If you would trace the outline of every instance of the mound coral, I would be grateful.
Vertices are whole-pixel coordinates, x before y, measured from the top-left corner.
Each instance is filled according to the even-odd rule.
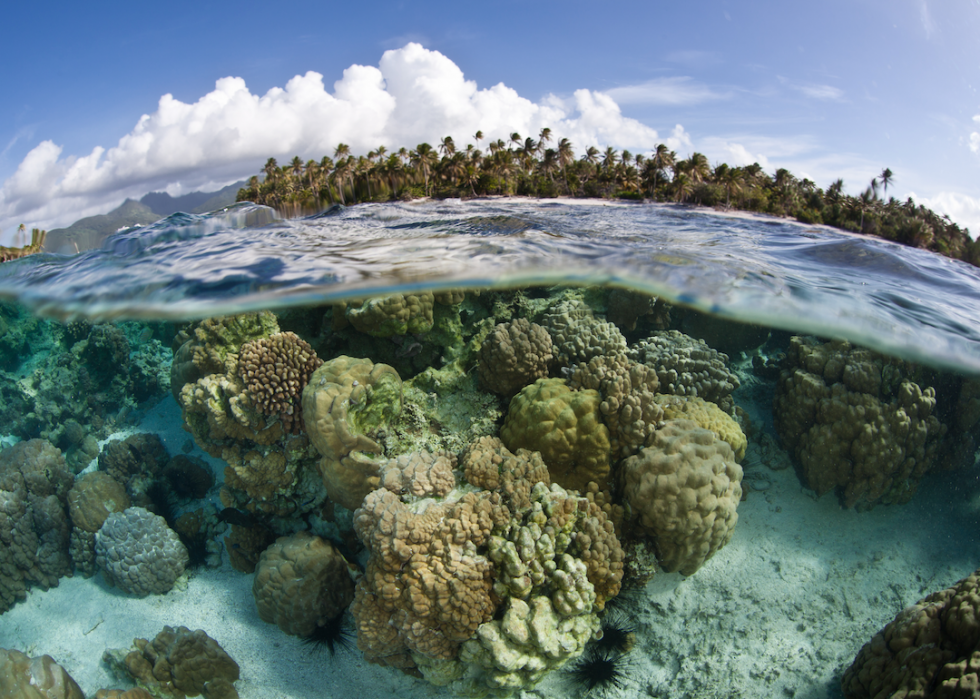
[[[627,350],[626,338],[613,323],[601,321],[594,317],[592,310],[582,301],[576,299],[563,301],[557,304],[542,316],[541,322],[551,337],[555,350],[556,360],[559,365],[568,366],[582,362],[588,362],[591,358],[602,355],[609,355]]]
[[[647,366],[629,360],[625,353],[594,357],[587,363],[580,363],[571,368],[567,385],[574,389],[590,389],[598,391],[601,397],[600,410],[604,421],[609,429],[613,454],[622,457],[631,455],[647,444],[658,424],[663,418],[663,412],[655,397],[659,384],[657,374]]]
[[[932,594],[903,610],[863,647],[842,678],[842,690],[846,699],[870,699],[878,697],[920,697],[924,699],[938,699],[946,697],[975,697],[980,688],[980,569],[949,588]]]
[[[95,544],[96,534],[111,513],[123,511],[130,506],[130,499],[122,485],[106,473],[101,471],[94,471],[78,477],[67,496],[70,515],[73,527],[70,542],[71,557],[77,571],[90,578],[96,572],[95,559]]]
[[[427,333],[433,326],[433,312],[434,296],[429,291],[409,294],[396,294],[348,303],[344,309],[345,319],[358,330],[374,337],[389,337],[398,335]]]
[[[920,479],[933,467],[946,429],[933,414],[936,406],[935,389],[925,388],[906,378],[909,367],[843,341],[825,343],[794,336],[778,383],[774,403],[775,426],[783,444],[797,460],[802,482],[819,495],[837,489],[845,507],[871,508],[878,503],[907,502],[913,495]]]
[[[19,651],[0,648],[0,696],[11,699],[85,699],[85,695],[79,686],[67,672],[48,655],[44,655],[32,658]]]
[[[608,429],[602,420],[600,412],[601,397],[596,390],[571,390],[564,379],[539,379],[512,398],[500,437],[509,450],[523,449],[540,452],[551,473],[551,479],[564,487],[584,491],[589,482],[593,481],[604,487],[609,473],[611,448]]]
[[[123,511],[110,514],[96,535],[96,562],[110,583],[131,594],[142,596],[167,593],[182,574],[188,562],[188,553],[176,533],[169,528],[163,518],[139,507],[132,507]]]
[[[477,367],[482,383],[492,392],[509,397],[536,380],[548,376],[548,366],[553,357],[551,338],[545,329],[522,317],[507,323],[499,323],[481,345]]]
[[[237,699],[238,695],[233,683],[238,680],[240,671],[238,665],[219,644],[202,630],[191,631],[185,626],[176,627],[164,626],[163,630],[151,641],[135,638],[131,649],[107,650],[103,655],[103,660],[117,675],[131,677],[134,682],[155,697],[171,697],[177,699],[202,695],[207,699]]]
[[[402,382],[396,371],[387,365],[341,355],[324,364],[314,372],[302,395],[303,414],[310,440],[322,456],[319,466],[327,494],[334,502],[354,511],[366,495],[379,486],[379,463],[383,450],[376,438],[402,410]]]
[[[241,346],[238,364],[238,373],[244,381],[252,402],[264,415],[278,417],[287,433],[297,434],[303,430],[303,426],[300,397],[313,372],[324,362],[316,356],[309,344],[291,332],[283,332],[251,341]]]
[[[482,437],[465,449],[460,465],[470,482],[447,492],[444,478],[431,475],[436,472],[451,475],[451,457],[421,453],[404,461],[415,464],[413,471],[425,475],[420,486],[406,481],[407,470],[395,461],[386,463],[381,480],[397,489],[381,488],[369,494],[355,516],[355,529],[370,553],[364,577],[358,582],[352,608],[358,627],[358,644],[371,661],[419,671],[431,682],[467,695],[530,688],[548,673],[579,653],[600,627],[596,613],[619,589],[624,555],[611,523],[597,503],[548,483],[549,476],[539,454],[522,450],[512,454],[497,438]],[[388,479],[388,468],[397,468],[398,478]]]
[[[664,419],[685,419],[693,421],[701,427],[711,430],[732,447],[736,461],[741,462],[747,450],[748,441],[739,424],[727,413],[721,410],[715,403],[693,396],[660,395],[655,398],[662,410]]]
[[[714,403],[730,415],[734,413],[734,401],[730,394],[740,386],[739,378],[728,368],[729,357],[711,348],[702,340],[697,340],[675,330],[657,332],[632,346],[628,352],[630,359],[647,365],[656,372],[659,378],[659,392],[677,395],[696,396]]]
[[[142,494],[148,485],[162,470],[170,460],[169,454],[158,435],[150,433],[139,433],[130,436],[123,440],[114,440],[105,445],[98,459],[99,470],[106,473],[118,482],[126,486],[128,494],[132,497]]]
[[[731,539],[737,520],[736,509],[741,497],[742,469],[736,462],[730,445],[714,433],[688,420],[668,420],[656,433],[651,445],[622,463],[623,494],[632,524],[652,539],[658,552],[658,562],[668,572],[680,571],[684,575],[692,575]]]
[[[281,537],[261,554],[255,573],[252,590],[259,616],[264,622],[277,624],[284,633],[299,636],[309,636],[319,627],[341,614],[352,601],[354,594],[354,584],[349,575],[346,560],[328,541],[305,532],[299,532],[288,537]]]
[[[17,599],[25,598],[28,587],[35,584],[45,589],[57,585],[60,577],[70,574],[69,543],[71,527],[68,515],[67,497],[73,481],[60,451],[44,440],[37,439],[19,443],[0,452],[0,612],[7,611]]]

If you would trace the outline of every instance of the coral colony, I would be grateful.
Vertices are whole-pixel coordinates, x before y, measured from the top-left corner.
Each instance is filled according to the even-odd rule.
[[[258,618],[315,647],[353,652],[464,696],[517,694],[562,669],[585,690],[627,688],[636,628],[629,612],[611,605],[624,585],[641,586],[658,568],[692,576],[729,542],[737,525],[749,420],[732,397],[740,382],[725,355],[671,327],[670,307],[637,292],[558,288],[545,290],[413,292],[323,307],[212,318],[180,327],[46,323],[4,308],[0,355],[3,422],[21,441],[0,454],[0,612],[65,575],[102,576],[126,595],[158,595],[180,584],[190,563],[220,566],[222,556],[252,581]],[[844,343],[795,337],[778,368],[760,366],[759,379],[773,382],[776,430],[797,463],[801,482],[819,494],[835,491],[846,508],[907,501],[938,459],[967,452],[980,417],[977,381],[945,376]],[[862,650],[843,680],[846,697],[889,696],[910,687],[941,686],[953,697],[975,679],[977,576],[911,606]],[[167,626],[153,639],[135,639],[131,648],[105,651],[105,662],[141,690],[106,690],[101,696],[235,697],[239,667],[206,632]],[[98,445],[145,404],[170,392],[197,447],[226,465],[219,491],[207,464],[187,454],[171,456],[156,435],[144,433]],[[0,650],[0,677],[22,689],[44,681],[56,697],[82,697],[69,675],[49,658]],[[41,347],[33,373],[14,380],[7,372],[26,351]],[[844,448],[852,455],[853,469],[837,469]],[[939,405],[954,406],[956,418],[940,421]],[[920,659],[909,665],[907,648],[922,649]]]

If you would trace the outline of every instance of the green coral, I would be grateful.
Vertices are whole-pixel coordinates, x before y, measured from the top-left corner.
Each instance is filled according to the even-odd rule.
[[[345,310],[345,319],[358,330],[374,337],[391,337],[396,335],[419,334],[428,332],[433,326],[433,312],[434,296],[429,291],[410,294],[396,294],[350,303]]]
[[[512,451],[521,448],[540,452],[551,473],[553,480],[564,487],[584,491],[591,481],[604,488],[610,469],[610,443],[609,430],[603,422],[599,409],[602,396],[595,390],[572,391],[564,379],[538,379],[525,388],[512,399],[505,422],[500,433],[503,443]]]

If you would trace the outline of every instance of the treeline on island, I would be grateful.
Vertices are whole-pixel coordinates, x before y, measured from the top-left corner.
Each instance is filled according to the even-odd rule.
[[[706,156],[695,152],[684,160],[662,143],[649,156],[590,146],[578,157],[567,137],[554,141],[550,129],[544,128],[536,140],[513,132],[508,142],[500,139],[481,146],[484,136],[479,130],[471,143],[460,149],[448,135],[435,147],[427,143],[391,152],[383,146],[355,158],[347,144],[339,144],[331,157],[303,162],[298,156],[283,167],[273,158],[238,191],[237,200],[269,205],[287,217],[319,212],[329,205],[404,200],[425,197],[441,198],[503,195],[551,198],[558,196],[612,198],[684,203],[792,217],[804,223],[820,223],[926,249],[980,266],[980,242],[971,241],[968,230],[908,198],[904,202],[887,196],[894,175],[887,167],[857,196],[843,193],[844,182],[838,178],[824,190],[808,179],[800,179],[784,168],[768,175],[758,163],[737,167],[721,164],[711,167]]]

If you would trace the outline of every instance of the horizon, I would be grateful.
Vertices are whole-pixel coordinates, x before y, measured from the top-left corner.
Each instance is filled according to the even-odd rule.
[[[648,153],[661,142],[685,157],[700,151],[714,164],[760,164],[769,174],[782,167],[823,187],[842,177],[847,193],[858,194],[886,166],[896,174],[891,194],[902,201],[908,196],[980,234],[980,103],[972,80],[980,61],[973,37],[980,28],[980,1],[960,0],[942,5],[924,0],[840,2],[790,11],[772,0],[738,9],[726,1],[655,11],[639,3],[619,3],[616,8],[637,28],[623,41],[606,31],[588,39],[595,16],[584,3],[542,3],[512,16],[505,12],[445,15],[439,2],[411,12],[400,2],[385,3],[383,11],[328,11],[301,2],[306,24],[345,28],[320,37],[265,23],[255,40],[240,46],[251,3],[232,12],[177,3],[159,26],[144,27],[150,16],[123,14],[121,5],[82,11],[68,6],[53,22],[46,55],[15,57],[9,88],[11,107],[0,119],[0,244],[10,244],[18,225],[50,229],[114,209],[124,200],[160,190],[175,196],[218,188],[258,173],[266,159],[321,158],[343,141],[356,156],[383,145],[391,150],[451,136],[462,147],[481,129],[488,142],[515,132],[533,137],[545,126],[558,138],[569,137],[578,157],[591,145]],[[151,48],[177,30],[189,34],[189,52],[157,60]],[[94,47],[83,30],[102,25],[122,38]],[[14,12],[19,26],[37,26],[41,10],[20,6]],[[227,20],[220,33],[197,27],[208,17]],[[125,61],[109,61],[122,46],[130,49]],[[672,31],[669,27],[697,27],[696,32]],[[818,40],[800,37],[801,25]]]

